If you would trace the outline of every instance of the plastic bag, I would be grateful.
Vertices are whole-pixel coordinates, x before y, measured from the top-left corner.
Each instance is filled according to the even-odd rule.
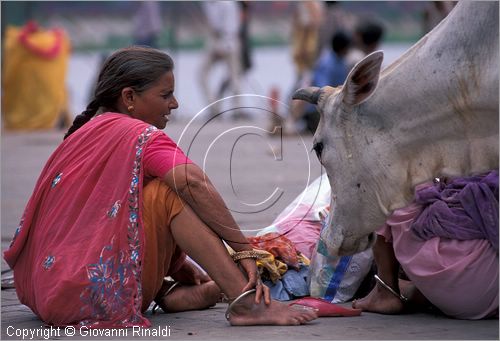
[[[351,256],[330,256],[323,241],[320,239],[317,244],[317,248],[312,257],[308,281],[311,296],[315,297],[319,297],[334,303],[341,303],[351,300],[360,286],[365,277],[370,271],[373,260],[373,253],[371,248]],[[322,229],[326,228],[328,219],[324,219]]]
[[[256,235],[261,235],[272,232],[277,232],[285,236],[294,243],[296,249],[310,259],[316,247],[317,240],[318,240],[321,227],[321,221],[327,213],[330,202],[330,186],[326,174],[324,174],[313,182],[300,194],[282,211],[271,225],[261,231]]]
[[[327,248],[319,238],[321,229],[325,227],[330,204],[331,190],[327,175],[323,174],[306,188],[292,203],[285,208],[275,220],[272,225],[262,230],[258,235],[273,232],[277,232],[285,236],[294,243],[295,247],[312,261],[309,268],[308,283],[310,295],[314,297],[319,297],[335,303],[346,302],[352,298],[371,269],[373,258],[372,250],[370,249],[352,256],[337,257],[328,255]]]

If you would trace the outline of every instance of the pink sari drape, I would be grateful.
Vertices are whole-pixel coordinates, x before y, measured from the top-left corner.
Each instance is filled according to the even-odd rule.
[[[385,241],[392,242],[396,258],[409,278],[426,298],[444,313],[449,316],[461,319],[480,319],[488,317],[498,311],[499,301],[498,291],[499,279],[499,260],[495,250],[487,239],[480,239],[460,240],[435,237],[428,240],[423,240],[415,235],[411,228],[414,219],[418,217],[422,210],[422,206],[413,203],[406,207],[395,211],[388,219],[385,225],[376,232],[385,237]]]
[[[57,325],[79,324],[91,327],[107,327],[150,326],[149,322],[141,313],[142,294],[141,283],[142,262],[144,253],[144,233],[142,223],[142,153],[147,144],[161,132],[152,126],[122,114],[107,113],[93,119],[64,141],[51,156],[37,182],[11,246],[4,254],[5,259],[14,271],[16,290],[21,302],[29,307],[46,323]]]

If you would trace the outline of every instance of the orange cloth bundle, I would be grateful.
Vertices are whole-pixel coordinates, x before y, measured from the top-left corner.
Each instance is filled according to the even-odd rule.
[[[294,268],[299,269],[299,262],[298,253],[293,243],[287,238],[279,233],[272,232],[261,236],[255,237],[249,237],[247,238],[251,244],[254,248],[264,250],[269,252],[275,257],[280,259],[287,265]]]
[[[53,128],[64,113],[68,119],[66,79],[70,49],[70,43],[68,37],[62,29],[43,30],[34,22],[30,22],[21,28],[12,26],[7,27],[4,39],[4,52],[2,86],[2,112],[5,129],[22,130],[48,129]]]

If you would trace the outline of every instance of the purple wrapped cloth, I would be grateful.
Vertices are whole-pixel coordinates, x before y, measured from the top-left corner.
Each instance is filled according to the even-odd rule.
[[[413,232],[419,237],[425,240],[438,237],[461,240],[478,239],[487,239],[498,254],[499,246],[499,208],[498,204],[499,192],[498,183],[499,185],[498,171],[494,170],[486,174],[476,176],[455,178],[447,183],[440,182],[434,185],[417,190],[415,197],[416,203],[424,206],[422,213],[415,219],[411,227]]]

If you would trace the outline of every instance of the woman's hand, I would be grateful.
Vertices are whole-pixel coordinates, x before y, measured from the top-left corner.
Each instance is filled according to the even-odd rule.
[[[246,286],[241,290],[244,292],[251,289],[256,288],[255,303],[260,305],[261,298],[264,297],[264,301],[267,306],[271,303],[270,290],[267,286],[262,283],[255,260],[250,258],[249,258],[239,260],[239,263],[245,272],[248,278],[248,282]]]

